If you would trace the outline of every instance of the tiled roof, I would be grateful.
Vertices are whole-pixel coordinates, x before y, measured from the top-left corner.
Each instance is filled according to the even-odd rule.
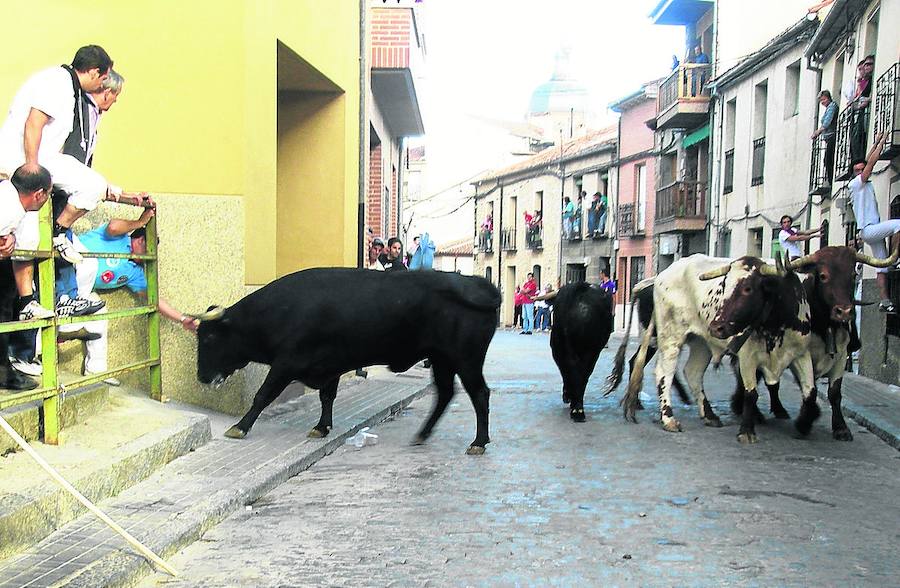
[[[452,256],[456,257],[465,256],[470,256],[474,254],[473,239],[471,238],[465,238],[446,242],[436,246],[435,256]]]
[[[563,143],[562,147],[558,146],[552,146],[529,158],[506,167],[489,171],[475,179],[473,183],[479,183],[487,180],[504,177],[520,172],[542,167],[563,160],[568,160],[583,155],[587,155],[604,147],[611,147],[615,145],[617,138],[617,124],[602,129],[590,132],[585,136]]]

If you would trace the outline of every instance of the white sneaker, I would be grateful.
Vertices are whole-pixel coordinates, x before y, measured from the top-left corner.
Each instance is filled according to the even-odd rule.
[[[40,361],[36,360],[31,362],[27,362],[14,358],[10,358],[11,360],[12,367],[21,373],[32,376],[40,376],[42,373],[42,365]]]
[[[63,234],[55,236],[52,241],[53,249],[66,261],[72,264],[77,264],[83,262],[83,257],[75,248],[73,243]]]
[[[39,319],[51,319],[56,316],[54,312],[43,307],[35,300],[31,300],[20,312],[18,317],[20,321],[23,321]]]

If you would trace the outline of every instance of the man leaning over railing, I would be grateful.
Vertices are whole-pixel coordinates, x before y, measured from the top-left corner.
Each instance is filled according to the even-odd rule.
[[[15,304],[18,293],[10,257],[16,246],[15,234],[24,218],[27,211],[38,211],[49,198],[51,191],[51,177],[49,171],[41,166],[30,168],[23,166],[15,170],[10,181],[0,181],[0,322],[12,321],[15,317]],[[13,369],[8,358],[8,333],[0,333],[0,387],[12,390],[29,390],[38,387],[37,382],[23,376]]]
[[[114,258],[87,258],[75,267],[75,277],[57,286],[72,296],[97,299],[97,295],[93,290],[107,291],[125,287],[138,296],[142,304],[147,304],[147,283],[142,261]],[[114,219],[98,228],[75,237],[75,244],[81,252],[146,254],[146,226],[155,215],[155,206],[150,199],[147,207],[137,220]],[[74,327],[82,327],[90,334],[100,335],[95,338],[88,337],[85,342],[86,353],[83,369],[84,375],[107,371],[107,321],[93,321],[86,323],[61,327],[61,331],[70,330]],[[193,319],[182,313],[160,297],[158,305],[160,314],[186,330],[195,331],[197,326]],[[120,383],[116,378],[108,378],[103,381],[117,387]],[[107,311],[103,310],[97,313],[98,317]]]

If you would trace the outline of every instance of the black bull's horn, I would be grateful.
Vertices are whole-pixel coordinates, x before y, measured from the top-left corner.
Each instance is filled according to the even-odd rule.
[[[558,294],[558,289],[553,291],[533,298],[534,301],[538,301],[549,300],[555,298]]]
[[[224,314],[225,308],[216,306],[211,308],[207,311],[203,313],[195,315],[188,315],[193,318],[200,321],[208,321],[221,319]]]

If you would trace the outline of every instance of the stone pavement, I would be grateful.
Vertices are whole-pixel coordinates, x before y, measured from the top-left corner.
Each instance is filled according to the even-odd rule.
[[[383,421],[429,390],[430,371],[418,367],[397,376],[376,368],[366,380],[352,380],[340,386],[334,408],[334,429],[326,439],[307,439],[306,434],[319,419],[318,394],[308,394],[268,408],[245,440],[226,439],[221,435],[237,418],[211,412],[212,441],[171,463],[142,482],[99,504],[112,519],[163,558],[197,539],[232,512],[252,502],[341,446],[345,439],[363,427]],[[0,563],[0,588],[67,586],[128,586],[152,571],[149,563],[108,527],[89,513],[67,524],[27,550]]]
[[[123,527],[164,558],[198,539],[210,528],[341,446],[347,438],[363,427],[385,420],[428,391],[431,372],[417,366],[405,374],[394,375],[376,367],[367,380],[352,380],[341,385],[335,405],[335,427],[326,440],[309,440],[305,434],[319,420],[318,395],[308,394],[268,407],[246,440],[225,439],[221,434],[238,419],[216,413],[205,413],[212,426],[212,441],[174,461],[142,482],[98,505]],[[65,525],[29,549],[6,560],[0,560],[0,588],[65,586],[129,586],[152,571],[149,563],[90,513]],[[845,413],[896,448],[900,449],[900,390],[848,373],[843,386]],[[617,348],[621,335],[614,335],[605,354]],[[201,413],[195,406],[186,409]]]

